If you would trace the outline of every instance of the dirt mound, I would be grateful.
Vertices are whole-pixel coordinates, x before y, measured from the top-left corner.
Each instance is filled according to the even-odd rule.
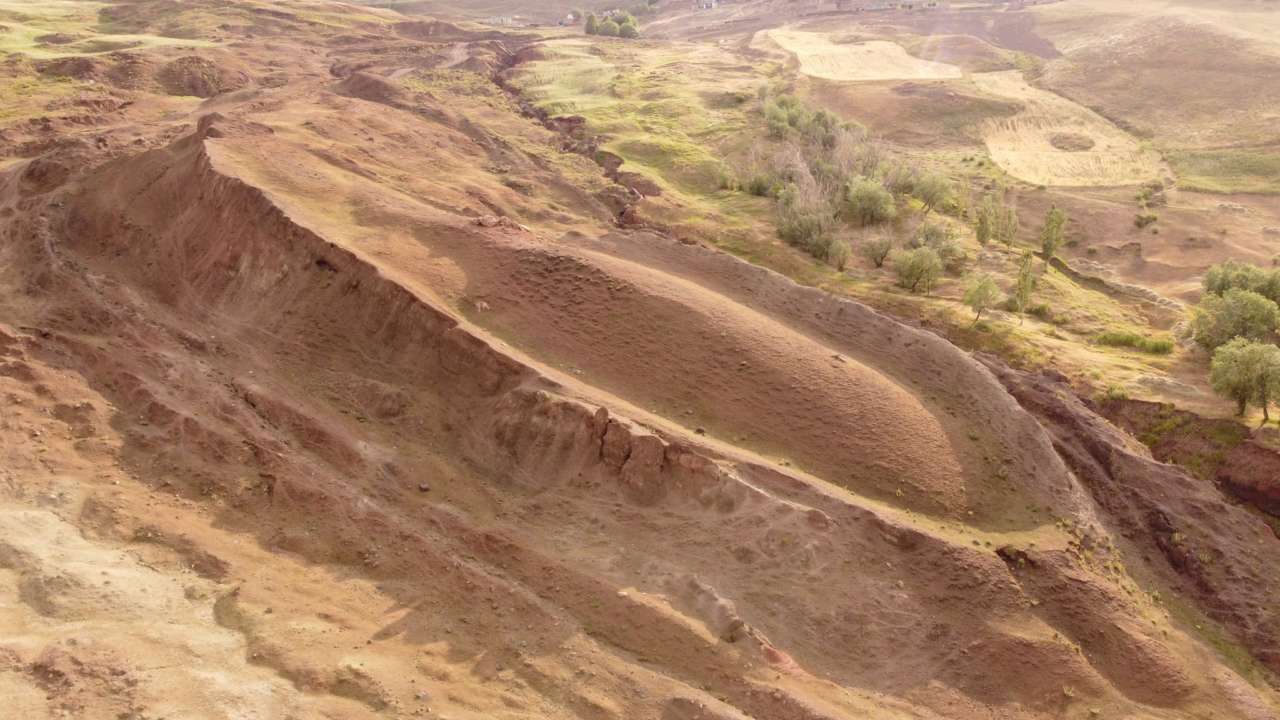
[[[49,77],[65,78],[102,83],[108,86],[129,90],[151,89],[155,81],[156,65],[155,61],[139,53],[116,52],[103,56],[88,57],[76,56],[38,62],[35,66],[38,72]]]
[[[71,169],[67,164],[51,158],[42,157],[31,161],[23,171],[20,179],[21,191],[27,195],[34,195],[46,193],[62,185],[70,177]]]
[[[122,293],[64,276],[58,297],[106,292],[95,314],[49,315],[49,337],[25,340],[36,355],[61,356],[122,410],[122,455],[131,470],[188,498],[220,497],[223,521],[314,561],[344,563],[399,580],[414,611],[378,642],[397,648],[397,638],[449,638],[486,673],[493,640],[531,648],[568,668],[610,667],[610,688],[637,712],[657,697],[683,696],[757,716],[816,719],[841,715],[812,709],[815,699],[844,697],[807,680],[813,674],[871,692],[907,696],[927,706],[1016,703],[1045,711],[1061,705],[1062,687],[1113,703],[1179,703],[1219,692],[1212,683],[1178,674],[1177,651],[1156,633],[1108,624],[1136,612],[1108,577],[1088,568],[1057,569],[1112,600],[1111,612],[1066,606],[1050,624],[1027,610],[1062,593],[1012,576],[1005,561],[975,538],[955,537],[883,506],[869,505],[737,450],[667,426],[646,425],[586,399],[595,391],[547,378],[534,364],[494,349],[485,335],[445,314],[356,254],[302,227],[229,171],[237,144],[278,141],[243,122],[214,118],[169,147],[113,162],[91,177],[72,205],[65,246],[88,271],[117,277]],[[683,361],[688,387],[718,393],[722,377],[744,387],[768,388],[774,316],[809,319],[803,330],[845,349],[842,359],[813,364],[816,373],[853,377],[896,357],[901,380],[866,378],[892,399],[897,381],[943,394],[959,428],[967,412],[1006,419],[1007,448],[1037,468],[1024,482],[1046,482],[1053,451],[983,371],[938,339],[704,249],[625,234],[568,254],[530,246],[519,228],[494,227],[469,234],[454,226],[430,242],[466,269],[492,312],[521,319],[499,291],[530,293],[541,270],[557,294],[527,294],[556,329],[571,331],[569,307],[590,308],[589,288],[612,284],[619,312],[633,304],[657,324],[618,338],[617,361],[651,336],[679,350],[669,333],[702,313],[721,321],[702,332],[710,339],[730,328],[722,372],[709,372],[698,358]],[[351,676],[300,653],[330,631],[297,629],[288,648],[272,641],[274,624],[247,591],[217,605],[219,622],[242,632],[261,661],[304,684],[375,707],[418,693],[375,669]],[[165,369],[78,336],[96,326],[108,337],[123,333],[180,362]],[[522,529],[477,527],[484,487]],[[787,670],[764,692],[742,672],[743,662]],[[560,629],[552,644],[590,635],[575,660],[547,647],[546,627]],[[1125,679],[1134,657],[1161,671],[1147,683]],[[603,658],[595,642],[644,655],[645,663]],[[1047,533],[1036,546],[1076,555],[1081,549]],[[752,298],[752,323],[736,323],[733,297]],[[1000,623],[973,623],[974,600],[998,618]],[[794,350],[815,340],[788,335],[788,356],[810,362]],[[953,688],[939,696],[915,690],[931,682]],[[661,310],[692,291],[698,304]],[[1090,662],[1054,633],[1085,644]],[[654,662],[677,682],[650,677]],[[584,341],[582,359],[607,346]],[[625,537],[626,553],[601,552]],[[983,439],[979,452],[1003,454]],[[135,324],[140,312],[161,325]],[[760,339],[735,338],[752,326]],[[668,365],[649,351],[646,364]],[[521,703],[541,695],[520,690]],[[219,243],[202,239],[215,227]],[[175,388],[170,373],[189,379]]]
[[[201,56],[185,56],[171,61],[160,67],[156,74],[156,79],[166,93],[172,95],[191,96],[207,98],[246,87],[251,82],[248,74],[226,63]]]
[[[335,91],[346,96],[394,107],[407,107],[407,92],[399,86],[381,77],[363,72],[353,72],[334,87]]]
[[[38,72],[53,77],[73,78],[78,80],[95,79],[105,76],[107,64],[97,59],[89,57],[75,56],[37,63],[36,68]]]
[[[36,42],[46,45],[54,46],[71,44],[82,39],[82,36],[64,33],[52,33],[35,37]]]
[[[1093,149],[1096,145],[1096,141],[1092,138],[1088,136],[1075,133],[1056,133],[1050,136],[1049,140],[1053,147],[1068,152],[1084,152]]]
[[[1057,383],[981,362],[934,334],[717,251],[657,232],[623,229],[597,199],[612,193],[626,209],[644,189],[571,111],[553,121],[481,75],[455,72],[425,90],[414,71],[437,61],[512,59],[516,45],[392,38],[387,11],[285,2],[266,7],[144,0],[104,15],[148,27],[187,9],[203,24],[223,12],[236,59],[216,49],[182,52],[280,83],[207,101],[139,91],[60,95],[18,126],[31,153],[0,168],[0,630],[0,689],[8,707],[26,716],[344,718],[426,717],[779,720],[1151,717],[1271,719],[1279,545],[1255,517],[1177,471],[1154,462]],[[170,50],[140,50],[143,69],[174,60]],[[944,98],[921,85],[899,96],[926,104]],[[239,34],[248,16],[271,41]],[[123,60],[103,57],[92,71],[104,76]],[[606,52],[631,53],[640,45],[609,42]]]

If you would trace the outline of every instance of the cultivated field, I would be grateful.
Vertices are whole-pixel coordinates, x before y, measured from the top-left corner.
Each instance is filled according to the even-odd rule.
[[[987,121],[982,130],[983,137],[993,160],[1012,176],[1032,184],[1052,186],[1105,186],[1136,185],[1159,177],[1162,171],[1158,155],[1096,113],[1056,94],[1034,87],[1017,71],[973,74],[972,82],[983,92],[1022,104],[1023,109],[1014,116]]]
[[[963,74],[958,67],[944,63],[925,60],[912,56],[901,46],[892,42],[878,40],[843,44],[836,44],[825,34],[793,30],[772,30],[767,33],[768,38],[796,57],[804,74],[819,79],[852,82],[894,80],[935,80],[959,78]]]
[[[37,2],[27,2],[23,0],[0,0],[0,53],[20,53],[33,58],[55,58],[76,55],[97,54],[135,48],[173,46],[188,47],[205,47],[213,43],[200,39],[162,36],[157,34],[105,31],[99,26],[99,12],[111,6],[107,3],[75,0],[52,0]]]

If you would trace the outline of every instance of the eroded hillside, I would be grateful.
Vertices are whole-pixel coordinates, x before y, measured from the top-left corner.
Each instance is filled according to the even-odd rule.
[[[565,37],[473,27],[328,2],[139,2],[105,5],[77,31],[137,45],[100,53],[11,54],[3,69],[13,97],[0,138],[0,423],[0,687],[17,716],[109,718],[800,718],[1276,717],[1274,674],[1280,671],[1280,541],[1261,518],[1180,470],[1157,463],[1050,375],[1026,374],[840,295],[802,285],[655,218],[690,217],[705,209],[599,146],[574,118],[560,118],[521,93],[521,68],[564,52]]]

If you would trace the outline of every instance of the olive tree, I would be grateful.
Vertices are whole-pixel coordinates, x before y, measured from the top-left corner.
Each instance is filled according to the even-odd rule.
[[[1273,301],[1253,291],[1235,288],[1226,291],[1222,296],[1207,294],[1193,310],[1190,325],[1192,338],[1202,347],[1211,352],[1237,337],[1255,340],[1270,340],[1280,324],[1280,307]]]
[[[846,196],[846,202],[849,215],[864,226],[878,224],[892,220],[897,214],[896,204],[891,193],[881,183],[865,178],[859,178],[850,182]]]
[[[879,268],[883,267],[885,261],[893,249],[893,242],[891,238],[887,236],[877,236],[863,242],[859,247],[861,254],[873,263],[874,267]]]
[[[929,293],[943,270],[943,263],[937,252],[929,247],[921,247],[911,250],[894,253],[893,259],[898,285],[913,293],[920,292]]]
[[[974,327],[979,322],[984,312],[998,303],[1000,298],[1000,289],[991,275],[985,274],[976,279],[970,284],[963,297],[963,301],[975,312]]]
[[[1269,406],[1272,400],[1280,397],[1280,348],[1270,343],[1264,343],[1238,337],[1224,344],[1215,351],[1213,359],[1210,378],[1213,389],[1220,394],[1236,402],[1239,414],[1243,415],[1251,402],[1262,409],[1265,422],[1269,421]]]
[[[911,193],[921,201],[926,217],[937,207],[945,204],[951,198],[953,189],[951,184],[943,175],[929,174],[919,179],[914,185]]]

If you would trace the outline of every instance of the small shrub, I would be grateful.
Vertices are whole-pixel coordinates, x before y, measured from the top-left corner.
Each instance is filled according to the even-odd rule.
[[[892,239],[886,236],[881,236],[870,239],[864,242],[858,247],[861,254],[873,263],[874,267],[881,268],[893,249],[893,244]]]
[[[915,197],[921,201],[926,217],[936,208],[945,204],[952,199],[952,185],[944,176],[929,173],[914,183],[911,192]]]
[[[849,214],[863,226],[878,224],[892,220],[898,214],[893,196],[878,182],[864,177],[850,182],[846,195],[846,204]]]
[[[839,272],[844,270],[852,254],[849,244],[843,239],[837,238],[830,241],[826,251],[826,258]]]
[[[1145,353],[1154,354],[1170,354],[1174,348],[1174,341],[1169,338],[1149,338],[1132,331],[1108,331],[1099,335],[1096,340],[1099,344],[1111,347],[1125,347],[1135,349]]]
[[[1047,322],[1052,322],[1054,318],[1051,306],[1047,303],[1041,303],[1031,306],[1026,310],[1029,314]]]
[[[894,253],[893,260],[898,285],[913,293],[920,292],[929,293],[943,271],[943,262],[932,248],[921,247],[916,249]]]
[[[956,241],[954,231],[949,225],[924,223],[920,226],[911,242],[911,247],[915,248],[926,247],[933,249],[939,257],[948,273],[955,275],[963,274],[968,261],[968,256]]]
[[[1220,296],[1232,289],[1242,289],[1255,292],[1274,301],[1280,302],[1280,271],[1273,269],[1268,270],[1248,263],[1232,260],[1228,260],[1210,268],[1203,280],[1203,286],[1207,292]]]
[[[919,174],[915,167],[902,162],[898,162],[889,167],[884,177],[884,184],[894,195],[910,195],[915,189]]]
[[[1136,214],[1135,221],[1135,226],[1141,229],[1144,229],[1158,221],[1158,214],[1147,212]]]
[[[765,197],[770,195],[774,184],[773,178],[769,175],[761,174],[749,178],[746,184],[746,189],[749,194],[760,197]]]
[[[778,214],[777,227],[779,236],[789,243],[800,247],[815,257],[825,258],[828,246],[828,236],[836,223],[826,199],[810,177],[798,183],[788,184],[778,197]]]
[[[963,296],[963,301],[975,312],[975,316],[972,327],[977,325],[984,312],[998,303],[1000,296],[1000,290],[994,279],[989,275],[983,275],[972,282]]]
[[[1236,337],[1265,341],[1272,339],[1280,322],[1280,307],[1275,302],[1256,292],[1237,288],[1228,290],[1221,296],[1210,294],[1205,296],[1193,310],[1190,323],[1191,333],[1195,341],[1207,350],[1212,351]]]
[[[1114,402],[1128,400],[1129,396],[1126,390],[1121,386],[1113,384],[1107,387],[1100,395],[1102,400]]]
[[[732,191],[740,189],[740,184],[736,175],[727,165],[721,164],[717,167],[717,185],[719,189]]]

